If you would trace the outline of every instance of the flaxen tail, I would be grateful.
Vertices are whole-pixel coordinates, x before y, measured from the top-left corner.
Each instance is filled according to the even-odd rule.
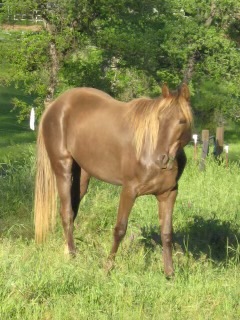
[[[49,158],[47,153],[43,136],[42,131],[42,125],[43,117],[39,126],[38,138],[37,143],[37,161],[35,189],[34,219],[35,225],[35,240],[39,243],[45,241],[49,231],[53,230],[55,225],[57,209],[57,192],[55,176],[52,170]]]

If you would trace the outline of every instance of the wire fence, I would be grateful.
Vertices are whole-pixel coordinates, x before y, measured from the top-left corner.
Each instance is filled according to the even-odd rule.
[[[8,6],[8,20],[11,21],[27,21],[35,23],[40,23],[44,20],[42,18],[41,11],[39,10],[35,10],[25,13],[21,13],[13,14]],[[0,3],[0,9],[2,8],[4,4],[2,3]]]
[[[36,23],[42,22],[43,20],[39,10],[35,10],[31,13],[27,14],[14,14],[13,16],[13,20],[16,21],[30,21]]]

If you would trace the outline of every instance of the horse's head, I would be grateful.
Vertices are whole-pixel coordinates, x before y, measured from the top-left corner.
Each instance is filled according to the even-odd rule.
[[[164,165],[175,158],[179,150],[183,148],[191,139],[191,131],[192,123],[193,119],[189,99],[190,101],[190,93],[187,85],[183,84],[178,91],[174,92],[170,92],[166,85],[163,86],[162,91],[162,102],[161,100],[162,107],[159,113],[159,126],[158,143],[155,152],[163,154],[162,155],[163,166]]]
[[[165,154],[171,157],[175,157],[177,150],[184,147],[189,141],[191,137],[191,131],[192,115],[189,100],[190,94],[187,85],[183,85],[177,92],[173,93],[169,91],[168,87],[165,84],[162,89],[162,94],[160,98],[156,99],[149,99],[143,98],[134,100],[130,103],[130,107],[128,111],[128,118],[133,129],[134,137],[134,141],[136,148],[136,154],[138,159],[144,154],[151,157],[154,155]]]

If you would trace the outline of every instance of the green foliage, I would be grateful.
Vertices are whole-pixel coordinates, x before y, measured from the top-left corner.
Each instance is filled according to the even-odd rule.
[[[231,82],[232,81],[226,82],[218,83],[213,80],[205,79],[203,77],[201,85],[196,89],[195,94],[193,98],[193,104],[195,107],[195,115],[199,126],[204,125],[205,128],[214,128],[218,125],[225,125],[228,121],[225,119],[229,119],[229,114],[233,118],[237,119],[238,112],[239,94],[236,90],[236,84]]]
[[[34,104],[40,113],[43,107],[43,102],[49,92],[49,86],[54,82],[55,95],[69,87],[86,85],[99,88],[112,94],[116,97],[128,100],[139,95],[147,94],[153,96],[158,92],[157,84],[167,83],[172,87],[176,87],[188,75],[194,103],[193,108],[204,117],[213,118],[216,111],[224,117],[239,121],[239,72],[240,66],[239,43],[239,0],[219,0],[216,5],[214,1],[196,0],[177,0],[165,1],[150,0],[141,2],[121,0],[117,2],[110,0],[93,1],[63,0],[48,1],[46,0],[32,1],[5,0],[0,16],[2,20],[7,19],[10,14],[36,9],[40,10],[44,20],[41,31],[36,32],[12,33],[8,37],[5,33],[1,41],[0,53],[1,63],[8,72],[0,73],[0,83],[22,82],[27,93],[33,94],[36,98]],[[16,101],[23,116],[30,108]],[[57,59],[56,76],[52,73],[53,61]],[[49,47],[54,44],[56,53],[54,58]]]

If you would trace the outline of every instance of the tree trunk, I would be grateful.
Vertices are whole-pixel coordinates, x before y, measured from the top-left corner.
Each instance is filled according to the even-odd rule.
[[[49,81],[46,97],[45,96],[44,103],[44,104],[46,108],[53,99],[54,94],[57,84],[57,78],[59,67],[59,59],[55,41],[55,35],[54,37],[55,32],[54,27],[48,20],[46,16],[43,15],[43,23],[45,28],[51,36],[51,40],[49,45],[50,65],[49,72],[50,70]]]
[[[47,106],[53,99],[54,94],[57,84],[57,78],[59,67],[59,63],[57,51],[55,41],[53,40],[51,40],[49,49],[51,65],[50,68],[50,74],[49,83],[47,91],[47,94],[44,101],[45,106]]]
[[[190,56],[188,60],[187,66],[183,73],[183,83],[188,83],[192,78],[194,72],[194,68],[196,63],[196,60],[198,55],[198,51],[196,49]],[[205,27],[210,27],[212,23],[214,17],[216,13],[216,5],[214,0],[213,0],[211,4],[211,9],[209,17],[206,19],[205,24],[204,22]]]

